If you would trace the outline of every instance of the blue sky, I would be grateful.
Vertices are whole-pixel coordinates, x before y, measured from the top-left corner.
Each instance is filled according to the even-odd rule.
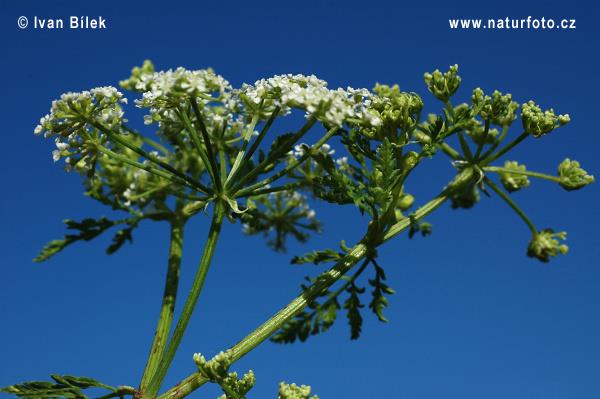
[[[52,143],[31,134],[36,123],[59,93],[116,83],[148,57],[160,68],[185,67],[195,69],[210,66],[236,85],[279,73],[313,73],[336,86],[370,87],[375,83],[398,83],[403,90],[419,92],[432,112],[439,106],[423,85],[422,73],[458,62],[463,82],[457,100],[467,99],[473,87],[511,92],[517,101],[537,100],[541,105],[572,116],[572,124],[539,140],[529,140],[510,156],[526,162],[530,169],[552,173],[565,156],[575,158],[592,174],[600,175],[598,119],[598,11],[590,2],[440,2],[284,2],[17,2],[3,0],[0,27],[3,137],[0,254],[3,286],[0,292],[0,386],[60,373],[91,376],[110,384],[138,384],[159,308],[167,249],[167,225],[147,223],[137,230],[134,243],[110,258],[102,252],[111,237],[75,246],[43,265],[30,262],[42,245],[63,233],[62,219],[104,215],[108,211],[83,196],[78,176],[66,174],[51,159]],[[434,226],[433,235],[425,239],[398,238],[380,249],[380,264],[385,267],[391,286],[396,290],[387,313],[390,323],[382,325],[366,310],[362,338],[350,342],[344,314],[330,332],[300,344],[284,346],[266,343],[234,366],[238,372],[253,368],[259,380],[250,398],[275,398],[279,380],[310,384],[321,398],[362,398],[376,395],[403,398],[534,398],[555,399],[600,397],[600,356],[598,210],[600,195],[597,184],[572,194],[546,182],[534,181],[530,188],[514,196],[539,226],[569,231],[570,254],[545,265],[524,256],[529,231],[499,198],[485,199],[472,211],[454,211],[446,206],[428,219]],[[212,355],[236,342],[295,296],[304,275],[316,275],[318,267],[292,267],[288,260],[295,254],[358,238],[365,228],[352,209],[317,205],[326,231],[305,245],[291,245],[288,254],[273,254],[258,237],[244,238],[238,226],[226,225],[199,305],[165,385],[171,385],[193,371],[192,352]],[[455,31],[448,29],[448,18],[524,18],[528,16],[577,19],[576,31]],[[66,18],[72,15],[105,16],[108,29],[100,31],[46,31],[17,28],[16,19],[20,16]],[[444,159],[427,163],[407,187],[423,202],[442,187],[453,171]],[[181,289],[187,290],[199,256],[208,221],[198,217],[186,232]],[[191,397],[216,397],[217,389],[209,387]],[[143,126],[135,110],[130,116],[133,126]]]

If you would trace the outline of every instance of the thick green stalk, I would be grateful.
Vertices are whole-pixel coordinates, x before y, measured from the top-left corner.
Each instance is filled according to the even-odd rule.
[[[342,277],[360,261],[368,255],[369,249],[365,242],[369,242],[367,236],[355,246],[339,261],[329,270],[320,275],[317,280],[287,305],[246,337],[230,348],[232,361],[238,360],[267,339],[287,322],[301,311],[311,302]],[[413,215],[412,220],[418,220],[429,214],[447,200],[454,189],[472,179],[473,173],[472,169],[465,169],[455,177],[451,183],[435,198],[417,210]],[[199,373],[194,373],[158,397],[158,399],[179,399],[183,398],[207,382],[209,381]],[[393,225],[383,238],[383,242],[399,234],[411,226],[411,220],[406,218]]]
[[[187,298],[180,316],[168,345],[155,373],[150,382],[145,397],[154,397],[158,391],[165,377],[185,332],[204,284],[207,274],[217,243],[225,213],[224,207],[222,203],[216,201],[213,216],[209,232],[200,263],[190,291]]]
[[[185,222],[178,218],[174,218],[171,223],[171,233],[169,254],[167,272],[162,303],[157,326],[149,356],[140,385],[140,391],[145,392],[151,379],[155,373],[166,347],[173,318],[179,279],[183,240],[184,226]]]

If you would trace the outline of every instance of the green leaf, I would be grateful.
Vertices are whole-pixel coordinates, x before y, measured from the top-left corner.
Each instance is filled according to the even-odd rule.
[[[104,217],[98,219],[86,218],[80,222],[66,219],[64,222],[69,230],[77,230],[78,234],[67,234],[62,240],[54,240],[45,245],[36,258],[34,258],[34,262],[43,262],[73,243],[79,241],[89,241],[95,238],[117,223],[106,218]]]
[[[381,322],[388,322],[387,318],[383,314],[384,309],[388,306],[388,300],[384,295],[391,295],[396,292],[384,283],[386,279],[384,270],[374,261],[372,261],[375,269],[375,279],[369,279],[369,284],[374,288],[372,292],[372,299],[369,305],[369,307]]]
[[[359,294],[365,293],[365,289],[357,287],[355,284],[351,284],[347,289],[347,291],[350,295],[345,302],[343,307],[347,310],[347,316],[351,331],[351,339],[353,340],[358,339],[362,330],[362,324],[363,320],[359,309],[364,307],[360,301]]]
[[[127,241],[131,243],[133,242],[132,232],[135,226],[132,226],[125,228],[118,231],[113,238],[111,245],[107,248],[106,252],[110,255],[114,253],[120,249],[123,245]]]
[[[330,249],[324,250],[316,250],[306,254],[302,256],[294,256],[290,263],[295,264],[301,264],[312,263],[316,265],[320,263],[324,263],[333,262],[338,260],[342,258],[344,254],[334,250]]]
[[[54,382],[40,381],[31,381],[0,388],[0,392],[8,393],[22,398],[31,399],[66,398],[71,399],[86,399],[88,396],[84,394],[83,390],[90,388],[102,388],[113,392],[117,392],[117,388],[106,385],[94,379],[87,377],[79,377],[68,375],[56,375],[50,375]]]

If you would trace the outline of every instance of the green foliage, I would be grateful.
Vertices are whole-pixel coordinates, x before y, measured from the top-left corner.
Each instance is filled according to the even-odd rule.
[[[99,219],[86,218],[79,222],[67,219],[64,222],[69,230],[76,230],[79,232],[75,234],[67,234],[63,239],[50,241],[49,243],[45,245],[38,255],[34,260],[36,262],[43,262],[75,242],[80,241],[89,241],[95,238],[117,223],[108,219],[103,217]]]
[[[362,328],[363,320],[359,310],[365,306],[360,302],[360,297],[359,295],[364,293],[366,289],[357,287],[353,282],[346,289],[349,295],[344,304],[343,308],[347,310],[347,317],[351,332],[350,339],[354,340],[359,338]]]
[[[88,397],[84,392],[85,389],[92,388],[102,388],[111,392],[116,396],[122,396],[126,394],[133,394],[133,388],[122,387],[118,388],[111,387],[91,378],[85,377],[77,377],[69,375],[54,375],[50,375],[54,382],[42,381],[34,381],[17,384],[0,389],[0,392],[8,393],[26,399],[51,399],[55,398],[78,399],[87,399]]]
[[[369,303],[369,307],[381,322],[388,322],[383,313],[384,309],[388,306],[388,300],[385,295],[391,295],[396,292],[383,282],[387,279],[384,271],[374,260],[372,261],[375,271],[375,278],[368,280],[370,285],[373,287],[371,303]]]
[[[302,256],[294,256],[291,261],[292,264],[301,264],[312,263],[316,265],[323,263],[335,262],[342,258],[344,254],[334,250],[330,249],[324,250],[316,250],[306,254]]]
[[[363,320],[360,309],[364,307],[359,297],[365,293],[365,288],[357,286],[356,281],[368,265],[372,264],[374,268],[374,278],[367,280],[373,289],[369,307],[380,321],[387,321],[382,313],[388,303],[386,296],[395,293],[385,282],[385,271],[370,257],[361,266],[353,276],[344,276],[342,285],[334,291],[327,290],[319,296],[324,299],[320,302],[316,299],[308,304],[309,311],[302,311],[293,318],[287,321],[278,332],[274,334],[271,340],[277,343],[292,343],[296,341],[304,342],[311,336],[327,331],[333,325],[337,318],[337,312],[341,309],[345,310],[350,329],[350,336],[351,340],[358,339],[362,330],[362,324]],[[341,297],[344,293],[348,295],[341,306],[342,301]],[[306,293],[309,288],[303,284],[302,289]],[[316,280],[308,278],[309,283]]]
[[[491,165],[530,136],[540,137],[569,122],[569,115],[556,115],[552,109],[544,111],[531,100],[522,106],[520,112],[524,132],[513,138],[508,130],[519,115],[519,107],[510,94],[494,91],[490,96],[475,88],[470,103],[454,105],[450,101],[462,83],[455,64],[446,73],[437,70],[424,76],[428,90],[444,104],[442,110],[421,120],[424,105],[420,95],[401,91],[398,85],[377,85],[372,89],[331,89],[316,76],[278,75],[236,89],[211,69],[156,71],[148,60],[120,85],[142,96],[135,103],[147,111],[143,122],[155,128],[155,140],[128,127],[123,108],[127,98],[113,87],[101,87],[77,93],[66,93],[53,103],[50,113],[42,118],[34,133],[55,139],[54,160],[65,160],[66,169],[80,173],[87,196],[127,217],[114,221],[106,218],[65,221],[70,232],[63,239],[50,242],[35,260],[44,261],[74,242],[91,240],[113,227],[120,225],[107,251],[110,255],[130,241],[141,220],[168,221],[172,235],[165,295],[155,341],[138,392],[132,389],[115,389],[84,378],[52,376],[55,382],[34,382],[11,386],[3,390],[26,398],[86,398],[81,389],[98,386],[111,391],[103,399],[134,393],[150,399],[158,394],[198,299],[216,246],[224,216],[233,222],[241,221],[246,234],[261,234],[275,251],[285,251],[288,237],[304,242],[322,227],[308,203],[312,198],[339,205],[352,204],[368,219],[365,234],[353,248],[316,250],[292,259],[292,264],[335,264],[330,270],[302,285],[302,294],[237,345],[207,361],[200,354],[193,356],[199,371],[160,397],[184,397],[208,379],[224,391],[223,399],[243,399],[254,384],[254,373],[248,372],[241,378],[229,370],[231,363],[271,335],[274,342],[291,343],[331,329],[341,311],[345,311],[352,340],[361,335],[363,318],[361,312],[366,305],[380,321],[387,322],[384,312],[394,291],[386,284],[385,270],[375,262],[377,247],[407,229],[410,236],[431,234],[431,225],[422,219],[449,199],[453,208],[472,208],[480,199],[480,193],[498,195],[525,223],[533,235],[526,254],[545,262],[569,249],[562,243],[567,233],[538,229],[508,193],[529,186],[529,177],[545,179],[572,191],[595,181],[576,161],[563,160],[555,177],[531,171],[514,161],[506,161],[503,168]],[[212,212],[212,221],[197,275],[174,331],[170,334],[182,246],[182,233],[189,218]],[[411,173],[422,162],[440,154],[448,157],[456,175],[435,198],[414,208]],[[277,119],[297,110],[307,118],[296,132],[271,135]],[[308,399],[310,387],[280,384],[280,399]],[[322,132],[314,146],[300,142],[311,129]],[[374,274],[368,280],[369,294],[360,278],[370,264]],[[340,140],[342,156],[336,159],[330,143]],[[504,190],[493,182],[492,173],[498,173]],[[265,137],[272,143],[265,153]],[[432,180],[425,176],[417,184]]]

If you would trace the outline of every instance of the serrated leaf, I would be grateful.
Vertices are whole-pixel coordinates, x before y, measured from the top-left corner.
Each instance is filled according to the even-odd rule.
[[[301,264],[312,263],[316,265],[320,263],[324,263],[333,262],[338,260],[342,258],[344,254],[334,250],[330,249],[324,250],[316,250],[301,256],[294,256],[291,261],[292,264]]]
[[[50,376],[55,382],[41,381],[31,381],[0,388],[0,392],[8,393],[26,399],[51,399],[56,398],[79,399],[86,399],[87,397],[82,389],[94,388],[103,388],[115,393],[116,388],[109,386],[89,377],[79,377],[68,375],[58,375],[54,374]]]
[[[132,233],[134,226],[129,227],[118,231],[113,238],[111,245],[107,248],[106,252],[110,255],[114,253],[120,249],[124,244],[127,240],[128,242],[132,243],[133,240]]]
[[[347,291],[350,295],[345,302],[343,307],[347,310],[347,317],[351,332],[351,340],[358,339],[362,330],[362,324],[363,320],[359,310],[365,306],[360,303],[359,293],[360,294],[364,293],[364,288],[359,288],[353,284],[348,287]]]
[[[373,260],[373,264],[375,269],[375,279],[369,279],[369,284],[374,288],[372,292],[372,299],[369,305],[369,307],[381,322],[387,322],[388,320],[383,313],[384,309],[388,306],[388,300],[384,295],[391,295],[396,292],[384,283],[386,278],[384,270]]]
[[[68,234],[61,240],[54,240],[45,245],[38,255],[34,260],[36,262],[43,262],[73,243],[79,241],[89,241],[95,238],[117,223],[103,217],[99,219],[86,218],[79,222],[72,220],[65,220],[64,222],[69,230],[78,230],[78,234]]]

